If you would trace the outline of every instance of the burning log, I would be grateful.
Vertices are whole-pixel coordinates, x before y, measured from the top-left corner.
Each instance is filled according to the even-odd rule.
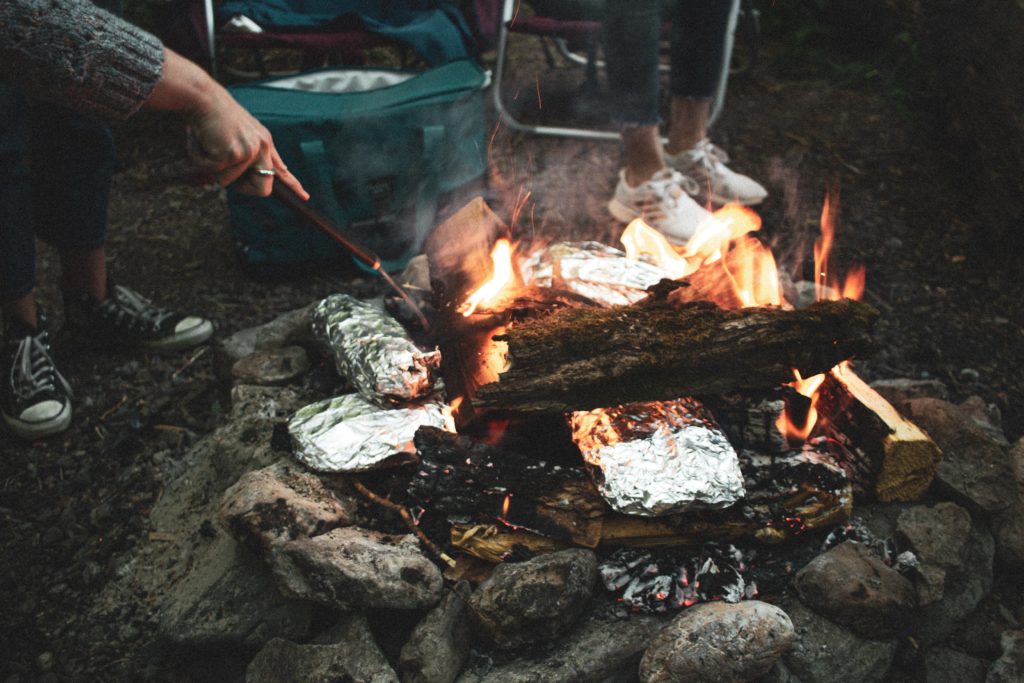
[[[840,464],[850,470],[856,487],[873,493],[881,502],[910,501],[919,499],[930,487],[942,455],[940,449],[922,430],[899,414],[897,410],[852,371],[841,369],[828,373],[820,391],[819,410],[828,417],[820,422],[815,431],[840,443],[850,459]]]
[[[587,547],[596,547],[600,539],[601,519],[607,508],[583,469],[528,457],[509,449],[497,447],[438,429],[428,427],[418,431],[415,440],[420,463],[408,487],[409,496],[423,507],[442,513],[450,520],[469,521],[481,517],[513,528],[530,530],[548,537]]]
[[[720,542],[755,540],[768,543],[778,543],[811,530],[825,528],[844,522],[852,515],[852,488],[843,471],[812,450],[768,457],[743,453],[742,464],[748,498],[725,510],[694,511],[672,516],[654,518],[608,513],[601,518],[600,545],[614,547],[700,546],[711,539]],[[546,538],[523,529],[511,529],[500,524],[453,524],[450,539],[453,546],[476,557],[492,562],[500,562],[514,552],[548,552],[570,546],[568,541]]]
[[[475,406],[530,411],[569,411],[619,405],[631,402],[674,399],[683,396],[719,394],[748,390],[768,390],[792,379],[794,367],[806,376],[824,372],[845,359],[870,349],[869,331],[878,312],[866,304],[848,300],[816,303],[800,311],[766,307],[727,311],[708,303],[671,304],[662,292],[639,304],[612,309],[564,309],[544,318],[518,324],[493,339],[508,343],[508,369],[500,374],[498,381],[482,385],[473,398]]]

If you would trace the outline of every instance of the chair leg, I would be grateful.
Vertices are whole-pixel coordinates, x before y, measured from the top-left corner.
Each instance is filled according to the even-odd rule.
[[[504,105],[502,87],[506,66],[509,29],[508,24],[512,18],[516,0],[505,0],[498,36],[494,77],[492,85],[492,99],[500,121],[505,123],[511,130],[545,136],[564,137],[577,139],[617,141],[621,138],[617,132],[589,130],[584,129],[533,125],[518,121]]]

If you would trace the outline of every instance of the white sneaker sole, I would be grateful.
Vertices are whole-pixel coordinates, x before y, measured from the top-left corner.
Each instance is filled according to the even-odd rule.
[[[627,224],[637,218],[642,218],[642,215],[614,198],[609,201],[608,209],[611,214],[617,221]],[[671,243],[678,246],[685,246],[690,237],[684,239],[675,237],[659,230],[660,233]]]
[[[26,422],[3,413],[4,422],[15,435],[24,440],[31,441],[51,436],[64,431],[69,427],[72,417],[72,409],[70,401],[58,415],[48,420],[36,422]]]
[[[746,206],[755,206],[761,204],[767,197],[747,198],[726,197],[711,193],[710,200],[713,205],[720,206],[731,203],[737,203]]]
[[[204,342],[212,336],[214,329],[212,322],[204,319],[203,323],[181,333],[161,339],[141,342],[140,347],[160,352],[172,352],[195,346]]]

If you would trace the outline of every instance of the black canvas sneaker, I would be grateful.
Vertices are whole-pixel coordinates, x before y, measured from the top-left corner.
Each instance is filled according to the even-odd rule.
[[[35,330],[19,320],[9,320],[5,326],[5,338],[1,358],[3,376],[0,391],[3,420],[20,439],[32,440],[56,434],[66,429],[70,423],[72,414],[70,386],[57,369],[51,357],[46,316],[40,307],[37,312],[37,325]]]
[[[157,307],[135,291],[109,281],[107,299],[101,302],[86,292],[64,292],[65,313],[68,328],[76,336],[108,348],[140,347],[156,351],[174,351],[198,345],[209,338],[213,331],[213,324],[204,318],[180,315]]]

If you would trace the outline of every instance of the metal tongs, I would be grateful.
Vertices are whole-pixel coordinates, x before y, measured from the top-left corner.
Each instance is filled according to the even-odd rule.
[[[357,243],[346,235],[329,219],[312,207],[293,190],[282,182],[273,182],[272,195],[281,201],[324,234],[337,243],[367,267],[375,271],[413,310],[425,331],[429,330],[429,323],[409,294],[383,269],[381,260],[378,256]]]

